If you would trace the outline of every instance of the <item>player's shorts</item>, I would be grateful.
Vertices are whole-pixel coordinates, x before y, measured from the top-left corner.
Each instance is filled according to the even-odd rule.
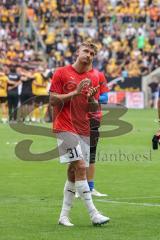
[[[63,163],[70,163],[79,160],[84,160],[86,164],[86,167],[89,167],[90,151],[90,137],[79,135],[69,132],[58,132],[60,133],[56,133],[58,146],[60,158],[60,162]]]
[[[0,97],[0,103],[2,103],[2,104],[7,102],[7,97]]]
[[[29,105],[33,104],[33,95],[31,94],[23,94],[20,96],[20,100],[22,105],[25,104]]]
[[[157,92],[153,92],[151,95],[152,100],[156,100],[155,99],[157,95]]]
[[[90,130],[91,128],[90,133],[90,163],[95,163],[96,155],[96,151],[99,138],[99,132],[100,122],[94,119],[91,119],[90,122]]]
[[[35,96],[34,100],[36,104],[48,104],[49,102],[49,96],[47,95],[43,95],[45,96]]]

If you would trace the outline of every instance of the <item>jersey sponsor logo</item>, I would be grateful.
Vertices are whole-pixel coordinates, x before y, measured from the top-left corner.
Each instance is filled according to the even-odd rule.
[[[76,89],[77,85],[75,82],[71,81],[70,81],[64,85],[63,88],[64,93],[66,93],[74,91]]]

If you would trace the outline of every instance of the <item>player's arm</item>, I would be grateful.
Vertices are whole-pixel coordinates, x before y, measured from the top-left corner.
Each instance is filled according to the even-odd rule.
[[[7,81],[7,85],[8,84],[12,86],[16,85],[15,84],[15,82],[13,81],[8,79]]]
[[[50,92],[50,94],[49,101],[52,106],[55,106],[69,101],[74,97],[77,95],[75,91],[69,93],[67,94],[59,94],[55,92]]]
[[[22,82],[20,80],[15,82],[16,81],[9,80],[8,78],[7,83],[10,85],[12,85],[12,87],[16,87]]]
[[[82,90],[88,83],[88,79],[85,79],[81,81],[75,90],[66,94],[62,94],[55,92],[50,91],[50,104],[53,106],[60,104],[65,103],[69,101],[74,97],[80,95]],[[52,85],[51,88],[52,90]]]
[[[98,108],[99,105],[97,100],[93,98],[90,98],[88,102],[89,104],[89,112],[96,112]]]
[[[53,75],[52,77],[52,81],[50,89],[50,95],[49,100],[51,105],[54,106],[61,104],[65,104],[64,103],[69,101],[74,97],[79,95],[84,87],[85,87],[87,83],[89,85],[90,82],[86,79],[82,80],[75,89],[71,92],[64,94],[64,92],[63,90],[65,86],[63,80],[63,74],[60,69],[57,69]]]
[[[21,71],[21,81],[28,81],[32,79],[34,79],[33,73],[32,72],[24,71],[25,70]]]
[[[24,75],[21,76],[21,81],[24,82],[25,82],[29,81],[33,79],[33,76],[31,77]]]
[[[109,89],[107,85],[107,81],[103,72],[99,72],[99,76],[100,92],[99,103],[102,104],[107,104],[108,102],[108,95]]]
[[[87,93],[88,98],[89,108],[89,112],[93,112],[97,111],[99,104],[98,105],[98,100],[96,100],[94,96],[95,96],[100,86],[98,85],[97,87],[93,88],[94,87],[89,88],[88,95]]]
[[[4,72],[0,71],[0,76],[4,76]]]
[[[11,90],[17,87],[18,87],[21,82],[20,80],[16,82],[12,81],[8,79],[7,82],[7,84],[11,85],[8,87],[8,90]]]
[[[24,82],[28,80],[27,76],[23,75],[21,75],[21,78],[20,78],[22,82]]]

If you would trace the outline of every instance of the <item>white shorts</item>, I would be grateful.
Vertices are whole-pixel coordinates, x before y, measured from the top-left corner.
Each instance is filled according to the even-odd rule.
[[[90,137],[79,135],[69,132],[58,132],[60,133],[56,133],[58,146],[60,158],[60,162],[63,163],[70,163],[74,161],[80,160],[84,160],[86,164],[86,167],[89,167],[90,151]]]

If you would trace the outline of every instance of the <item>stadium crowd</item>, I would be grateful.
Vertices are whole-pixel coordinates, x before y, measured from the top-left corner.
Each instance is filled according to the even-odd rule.
[[[8,100],[9,112],[9,119],[11,120],[12,107],[14,110],[18,104],[22,103],[30,97],[39,95],[47,96],[48,92],[49,78],[44,70],[50,69],[54,70],[57,67],[72,63],[75,58],[75,50],[80,43],[85,39],[92,38],[96,43],[99,50],[94,62],[94,66],[100,70],[105,72],[107,78],[113,79],[120,76],[126,77],[140,77],[149,73],[160,66],[160,5],[158,1],[150,0],[132,0],[128,1],[112,0],[67,0],[63,1],[49,0],[30,0],[26,1],[26,8],[27,22],[33,22],[46,47],[46,52],[38,51],[35,50],[35,34],[29,34],[28,27],[26,31],[21,27],[22,1],[12,1],[0,0],[0,51],[1,55],[0,60],[0,97],[5,99],[1,100],[0,104],[4,106]],[[9,101],[9,92],[16,92],[16,100]],[[6,121],[7,117],[6,107],[1,107],[4,115],[3,120]],[[38,93],[34,89],[35,86],[44,89]],[[38,103],[30,104],[35,110],[41,101]],[[6,79],[8,79],[7,84],[4,91],[3,85]],[[39,121],[39,113],[35,113],[38,117],[32,117]],[[18,116],[14,116],[12,120],[16,120]]]
[[[108,0],[96,1],[98,0],[78,0],[58,1],[52,0],[36,1],[30,0],[28,3],[28,15],[39,27],[39,32],[45,42],[47,47],[46,50],[49,57],[49,67],[56,67],[73,62],[74,52],[78,44],[84,39],[89,37],[94,39],[97,43],[99,47],[99,52],[95,61],[95,66],[104,71],[108,77],[114,78],[122,74],[125,77],[131,77],[144,75],[149,73],[160,65],[160,7],[157,1],[133,0],[128,1]]]
[[[18,120],[24,120],[26,115],[29,122],[30,120],[39,122],[39,121],[44,119],[44,115],[43,112],[46,111],[46,108],[39,108],[39,106],[45,104],[43,103],[48,102],[48,96],[49,78],[44,73],[47,68],[46,64],[41,57],[39,52],[37,53],[34,49],[34,38],[31,38],[28,33],[21,30],[20,23],[21,7],[17,4],[15,4],[15,1],[9,3],[4,1],[0,5],[0,23],[0,51],[1,55],[0,62],[0,108],[2,112],[1,114],[2,118],[1,119],[4,124],[8,120],[14,122]],[[18,106],[22,106],[19,112],[16,110]],[[39,99],[35,96],[40,97]]]

